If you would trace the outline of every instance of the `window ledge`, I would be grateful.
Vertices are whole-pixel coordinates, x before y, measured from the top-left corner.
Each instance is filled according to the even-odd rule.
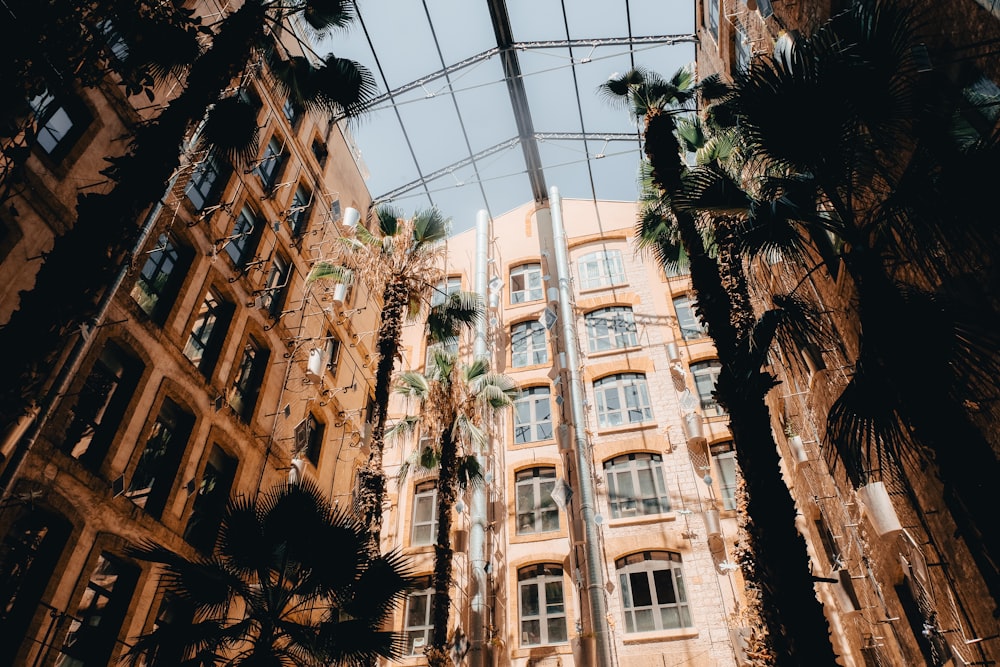
[[[629,288],[629,282],[622,282],[624,283],[610,284],[585,288],[581,288],[576,292],[582,296],[609,290],[616,289]]]
[[[556,440],[554,437],[548,439],[518,443],[514,442],[512,444],[515,449],[532,447],[536,447],[556,445]]]
[[[533,645],[524,647],[515,648],[511,650],[510,658],[521,658],[539,656],[547,656],[555,654],[572,654],[572,645],[568,642],[564,643],[560,643]]]
[[[560,527],[559,529],[543,532],[519,534],[515,533],[509,537],[510,544],[533,543],[557,540],[564,540],[568,539],[568,535],[564,527]]]
[[[691,639],[699,636],[698,630],[694,628],[680,628],[676,629],[637,633],[623,633],[623,642],[627,645],[666,641],[670,641]]]
[[[617,348],[593,352],[588,352],[586,356],[590,358],[597,358],[615,355],[616,354],[620,354],[641,352],[644,348],[641,346],[628,346],[630,347]]]
[[[553,366],[547,359],[546,361],[538,364],[533,364],[522,366],[513,366],[512,364],[508,367],[508,371],[512,373],[517,373],[542,369],[549,369]]]
[[[598,427],[598,435],[611,435],[636,431],[656,429],[657,425],[657,421],[648,421],[646,422],[636,423],[618,426],[608,427]]]
[[[525,306],[536,306],[545,302],[544,297],[542,298],[519,302],[515,303],[511,301],[508,305],[512,308],[519,308]]]
[[[609,519],[607,524],[609,528],[623,527],[637,525],[652,524],[676,521],[677,516],[675,511],[670,511],[665,513],[642,515],[634,517],[622,517]]]

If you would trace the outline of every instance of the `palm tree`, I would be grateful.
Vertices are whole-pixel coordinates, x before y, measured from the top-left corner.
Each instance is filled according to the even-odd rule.
[[[279,485],[255,497],[240,497],[230,502],[223,522],[216,551],[211,557],[185,558],[151,542],[128,550],[136,558],[160,564],[162,572],[160,586],[172,606],[173,618],[136,640],[125,657],[130,665],[144,664],[144,660],[191,667],[213,665],[307,667],[360,665],[379,657],[398,658],[402,647],[401,637],[382,628],[412,583],[408,566],[397,552],[374,558],[367,556],[365,527],[343,510],[332,509],[317,486],[304,483]]]
[[[65,344],[97,311],[97,303],[125,262],[139,233],[137,222],[152,204],[158,201],[182,160],[181,145],[210,109],[215,118],[238,105],[217,103],[231,95],[230,87],[246,73],[253,54],[271,53],[272,73],[300,107],[351,116],[359,114],[375,90],[372,76],[357,64],[330,54],[317,65],[305,58],[272,51],[276,34],[297,15],[319,32],[346,27],[353,19],[352,4],[347,0],[249,0],[232,13],[201,29],[211,39],[208,48],[192,54],[195,58],[186,71],[184,90],[153,120],[136,127],[125,155],[110,158],[105,173],[115,184],[107,194],[82,194],[78,199],[75,222],[47,254],[32,290],[22,292],[20,307],[0,332],[0,344],[19,353],[0,360],[0,376],[5,379],[0,391],[0,420],[10,425],[36,402]],[[252,125],[243,124],[244,142],[255,137]],[[231,132],[227,152],[256,152],[233,146]],[[229,125],[224,121],[205,124],[217,127]],[[283,39],[295,32],[284,30]]]
[[[1000,240],[991,221],[996,204],[995,189],[984,185],[980,170],[997,157],[1000,134],[962,145],[952,135],[957,110],[946,83],[923,70],[918,56],[926,41],[909,11],[879,0],[868,0],[831,19],[808,38],[785,44],[771,57],[764,57],[720,96],[713,115],[723,124],[737,127],[758,175],[759,205],[749,221],[745,250],[757,252],[759,239],[786,239],[786,257],[804,257],[803,246],[842,262],[855,287],[860,335],[855,374],[830,411],[828,435],[855,486],[890,470],[905,470],[907,459],[928,459],[934,463],[951,513],[995,601],[1000,605],[1000,535],[991,511],[992,488],[1000,469],[994,441],[970,415],[968,408],[996,400],[1000,367],[996,297],[964,289],[968,284],[986,283]],[[768,215],[778,201],[793,205],[795,216]]]
[[[735,449],[746,487],[746,517],[742,517],[752,558],[742,562],[745,579],[759,590],[759,613],[765,625],[773,664],[835,664],[835,657],[829,639],[829,627],[814,591],[805,542],[795,527],[795,506],[780,473],[778,454],[764,397],[775,384],[773,376],[760,370],[775,328],[783,316],[778,312],[765,316],[759,325],[742,332],[739,327],[753,315],[735,311],[746,304],[734,302],[723,281],[719,265],[707,250],[697,211],[683,204],[692,194],[691,173],[682,159],[675,118],[695,93],[690,72],[682,68],[669,81],[642,69],[634,69],[601,85],[600,92],[612,101],[627,105],[644,124],[644,148],[651,170],[651,180],[661,196],[660,217],[643,215],[639,229],[646,234],[645,242],[662,258],[678,256],[669,245],[680,242],[690,267],[692,285],[698,296],[698,312],[715,344],[722,367],[715,394],[728,413]]]
[[[451,664],[447,651],[450,608],[453,552],[451,545],[452,514],[460,487],[475,479],[479,473],[477,460],[471,452],[488,445],[489,438],[484,426],[512,404],[516,393],[514,381],[504,374],[492,372],[486,359],[478,359],[467,365],[459,364],[458,355],[435,349],[425,373],[405,372],[400,374],[397,393],[416,401],[419,407],[419,414],[402,418],[393,427],[393,434],[412,433],[418,430],[434,443],[419,455],[425,468],[436,463],[438,469],[437,524],[433,580],[433,633],[430,647],[426,652],[430,667],[445,667]]]

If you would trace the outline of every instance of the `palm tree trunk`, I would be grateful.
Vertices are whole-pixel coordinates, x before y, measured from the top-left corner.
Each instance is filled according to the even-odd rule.
[[[383,306],[378,333],[377,351],[378,355],[372,411],[367,420],[372,426],[369,458],[364,467],[359,470],[359,491],[357,511],[369,531],[367,549],[369,556],[376,557],[380,554],[380,537],[382,526],[382,507],[386,490],[386,477],[383,467],[383,456],[385,440],[385,430],[393,370],[401,336],[404,314],[407,303],[407,289],[400,281],[390,281],[383,289]]]
[[[437,507],[438,516],[433,579],[434,592],[432,618],[433,622],[433,634],[431,648],[427,653],[429,667],[450,667],[450,661],[447,655],[448,628],[450,613],[450,590],[452,574],[453,554],[451,543],[452,512],[457,500],[457,448],[450,428],[445,428],[440,440],[441,454],[439,469]],[[455,423],[453,419],[444,423],[449,424]]]
[[[264,36],[266,11],[259,1],[250,1],[225,20],[211,47],[192,66],[183,92],[152,122],[137,129],[129,153],[112,161],[116,185],[109,193],[81,195],[78,200],[76,221],[68,233],[57,239],[37,275],[34,289],[22,292],[20,306],[7,325],[0,330],[0,347],[18,352],[0,356],[0,376],[5,380],[0,392],[0,423],[9,424],[17,420],[40,395],[58,360],[68,336],[93,317],[98,301],[131,251],[139,229],[137,223],[144,211],[162,196],[165,186],[181,160],[180,148],[192,123],[198,121],[244,68],[255,44]]]
[[[694,218],[689,212],[673,207],[680,238],[690,260],[692,284],[698,296],[698,310],[715,345],[723,368],[715,392],[729,414],[737,458],[747,488],[748,540],[754,561],[742,564],[745,578],[760,590],[760,612],[777,665],[836,665],[836,659],[829,637],[829,626],[813,588],[805,542],[795,527],[795,506],[779,470],[777,448],[772,435],[769,412],[763,400],[774,379],[757,368],[747,368],[746,339],[741,340],[735,324],[733,303],[724,286],[718,264],[708,256]],[[671,116],[662,113],[647,116],[645,151],[653,169],[653,183],[664,192],[678,192],[681,187],[679,149]]]

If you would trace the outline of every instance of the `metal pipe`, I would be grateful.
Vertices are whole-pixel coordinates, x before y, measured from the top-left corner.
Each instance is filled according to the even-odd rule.
[[[479,484],[472,487],[470,506],[471,523],[469,545],[469,554],[473,591],[470,603],[469,632],[470,644],[468,667],[483,667],[486,663],[486,646],[484,642],[485,626],[485,598],[487,591],[487,580],[485,550],[487,507],[485,484]],[[488,241],[489,219],[486,209],[477,212],[474,289],[484,304],[488,304],[487,285]],[[485,312],[476,325],[473,349],[474,359],[487,357],[487,330],[488,316]],[[485,474],[487,458],[484,452],[476,451],[476,457],[481,469]]]
[[[584,533],[584,545],[586,568],[586,589],[596,655],[593,664],[597,667],[611,667],[611,658],[602,564],[595,516],[594,493],[592,485],[592,466],[586,433],[586,421],[583,404],[584,390],[581,377],[575,314],[572,304],[571,279],[568,255],[568,240],[562,218],[561,198],[557,188],[553,186],[548,190],[559,297],[559,318],[561,322],[561,336],[566,357],[569,377],[570,411],[575,443],[577,470],[577,483],[580,501],[580,510]]]

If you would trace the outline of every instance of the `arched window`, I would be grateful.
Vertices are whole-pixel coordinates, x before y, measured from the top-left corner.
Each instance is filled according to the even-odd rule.
[[[563,643],[567,642],[567,626],[563,584],[563,568],[556,564],[538,564],[518,569],[519,611],[521,637],[520,646],[533,646]]]
[[[669,511],[670,507],[663,472],[661,455],[652,453],[633,453],[616,457],[604,463],[610,509],[613,518],[619,518],[658,514]]]
[[[619,580],[626,633],[636,633],[687,627],[692,625],[683,579],[680,554],[666,551],[645,551],[615,560]]]
[[[437,529],[437,480],[431,480],[418,484],[415,488],[414,494],[411,533],[411,546],[417,546],[432,545],[435,541]]]
[[[534,365],[543,364],[548,361],[548,350],[546,344],[545,327],[537,320],[532,319],[512,325],[511,330],[511,367],[516,368]]]
[[[625,274],[621,251],[616,249],[595,251],[581,256],[578,262],[580,281],[580,289],[592,289],[625,283]]]
[[[516,482],[516,532],[520,535],[554,531],[559,529],[559,510],[552,496],[556,481],[555,467],[536,467],[517,472],[515,476]]]
[[[551,439],[553,435],[550,390],[548,386],[534,386],[522,390],[514,403],[514,434],[515,444],[522,444]]]
[[[637,373],[622,373],[601,378],[593,383],[596,396],[598,421],[600,427],[611,427],[643,422],[652,420],[653,416],[645,375]]]
[[[429,575],[417,579],[414,584],[406,599],[405,619],[406,655],[421,655],[425,647],[431,644],[433,637],[433,609],[434,589]]]
[[[539,263],[529,263],[513,267],[510,272],[510,296],[512,304],[516,304],[539,300],[543,298],[543,291],[541,267]]]
[[[723,415],[724,411],[713,395],[721,370],[721,363],[715,360],[690,363],[690,369],[700,401],[703,413],[707,416],[716,416]]]
[[[615,306],[588,312],[584,316],[588,343],[588,351],[597,352],[634,347],[638,345],[637,329],[632,308],[627,306]]]

